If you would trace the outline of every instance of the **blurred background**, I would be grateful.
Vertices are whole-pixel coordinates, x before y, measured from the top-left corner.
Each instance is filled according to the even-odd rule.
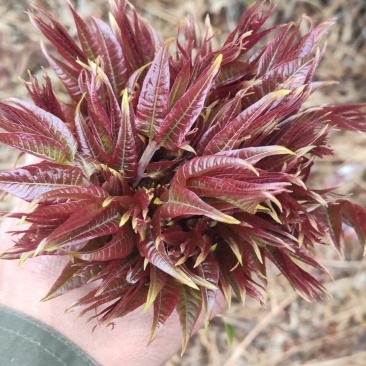
[[[331,271],[333,279],[314,271],[314,275],[323,280],[333,298],[310,304],[299,298],[283,278],[271,267],[269,271],[271,293],[265,309],[249,298],[244,306],[234,299],[231,309],[214,319],[207,330],[201,329],[192,338],[184,356],[175,355],[165,366],[245,366],[303,365],[314,366],[366,366],[366,263],[359,245],[352,230],[346,229],[345,260],[341,261],[331,248],[325,247],[316,252],[317,259]],[[316,75],[318,80],[336,80],[340,84],[327,87],[314,96],[312,104],[366,102],[366,0],[273,0],[277,8],[268,25],[292,21],[298,22],[303,14],[311,16],[317,24],[329,18],[337,18],[337,22],[326,36],[327,52]],[[40,34],[30,23],[25,12],[30,6],[31,0],[0,0],[0,101],[10,96],[28,99],[19,77],[27,79],[27,69],[41,79],[42,67],[47,70],[47,63],[39,50]],[[339,191],[366,207],[366,136],[361,134],[336,132],[331,137],[330,144],[334,150],[334,156],[317,162],[313,170],[311,187],[320,188],[340,185]],[[151,22],[163,38],[174,35],[179,20],[189,13],[194,14],[199,22],[209,13],[214,28],[221,30],[221,40],[233,29],[243,11],[253,1],[241,0],[131,0],[144,17]],[[37,3],[47,8],[75,35],[75,29],[69,12],[63,0],[38,0]],[[81,14],[108,17],[108,2],[104,0],[73,0],[74,5]],[[0,171],[13,168],[18,155],[13,149],[0,146]],[[0,211],[11,209],[12,201],[8,199],[0,204]],[[55,76],[49,70],[49,75],[57,83]]]

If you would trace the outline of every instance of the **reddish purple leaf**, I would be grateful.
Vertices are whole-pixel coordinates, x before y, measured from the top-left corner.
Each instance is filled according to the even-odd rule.
[[[182,352],[184,352],[186,348],[189,338],[197,321],[201,311],[202,307],[202,300],[199,295],[198,291],[188,287],[184,286],[180,286],[178,302],[176,306],[182,330]]]
[[[40,108],[18,99],[14,98],[10,98],[10,101],[20,107],[26,112],[28,113],[29,117],[32,121],[35,128],[42,134],[55,140],[64,146],[64,148],[67,152],[68,161],[72,162],[74,161],[74,157],[78,147],[77,141],[71,131],[64,122],[52,114],[47,112]]]
[[[276,100],[288,94],[289,90],[280,90],[269,94],[262,98],[262,99],[245,110],[234,119],[223,129],[215,136],[213,138],[204,151],[205,154],[214,154],[221,151],[230,150],[236,147],[237,142],[245,132],[248,126],[257,118],[271,107]]]
[[[138,131],[152,140],[156,134],[158,132],[163,121],[168,112],[170,79],[169,66],[169,42],[167,42],[157,53],[148,71],[146,76],[145,76],[136,110],[136,126]]]
[[[179,72],[171,89],[169,97],[169,110],[174,106],[176,102],[180,100],[186,91],[190,81],[191,71],[191,66],[189,61],[187,61]]]
[[[163,326],[175,308],[177,304],[179,295],[179,290],[177,285],[175,281],[169,280],[171,281],[167,281],[163,288],[159,292],[154,302],[154,310],[153,321],[149,343],[153,341],[156,336],[158,332]]]
[[[207,204],[194,193],[187,189],[177,184],[173,183],[169,193],[169,200],[162,207],[159,213],[161,218],[174,218],[189,215],[203,215],[212,219],[215,220],[231,224],[237,224],[240,222],[233,217],[221,212]]]
[[[50,138],[43,136],[31,134],[19,133],[0,133],[0,142],[16,148],[20,150],[31,154],[38,157],[43,158],[47,160],[62,164],[66,162],[68,154],[63,145]]]
[[[27,201],[31,201],[46,192],[65,187],[76,186],[81,186],[82,182],[82,173],[80,169],[75,167],[42,162],[42,163],[31,165],[0,173],[0,190],[10,193]]]
[[[41,43],[42,50],[49,64],[64,86],[69,94],[73,101],[78,102],[82,95],[78,85],[78,76],[81,71],[81,66],[78,65],[78,69],[73,68],[64,62],[49,54],[44,45]]]
[[[194,158],[185,164],[179,167],[176,173],[173,181],[183,186],[185,186],[188,179],[191,178],[213,174],[219,172],[221,173],[225,171],[230,174],[235,172],[239,173],[244,173],[250,171],[255,171],[255,169],[248,163],[240,158],[215,155],[208,155]]]
[[[98,42],[96,38],[87,24],[74,8],[70,1],[66,0],[67,4],[68,4],[72,14],[77,31],[79,41],[86,58],[93,61],[99,56],[100,50]]]
[[[160,243],[156,246],[154,242],[150,239],[146,239],[146,240],[137,244],[139,250],[142,256],[145,258],[155,266],[162,270],[164,272],[175,278],[182,283],[193,288],[197,288],[197,287],[190,277],[185,274],[180,268],[175,266],[174,262],[170,259],[166,253],[164,247]]]
[[[122,101],[122,119],[115,150],[114,151],[112,159],[109,163],[111,167],[124,172],[124,175],[128,181],[135,181],[136,177],[137,169],[137,158],[133,127],[133,115],[131,115],[130,106],[128,100],[127,88],[124,90]]]
[[[71,262],[69,262],[63,270],[61,274],[52,286],[48,293],[43,297],[41,301],[47,301],[54,298],[64,294],[74,289],[82,287],[87,284],[89,279],[93,277],[101,269],[96,266],[92,270],[84,271],[80,270],[80,267]]]
[[[218,286],[219,276],[219,267],[218,263],[213,255],[209,254],[202,263],[197,266],[198,275],[216,287]],[[216,299],[217,290],[211,289],[203,286],[200,288],[202,297],[205,316],[205,325],[207,328],[211,315],[212,311],[214,307]]]
[[[175,104],[170,112],[165,118],[157,134],[154,139],[156,141],[161,145],[170,150],[175,150],[184,140],[186,135],[196,120],[202,109],[207,95],[218,73],[223,56],[219,55],[214,62],[187,91],[179,101]]]
[[[78,258],[82,260],[91,262],[95,261],[97,262],[102,261],[100,262],[108,261],[116,259],[124,258],[131,254],[135,246],[135,236],[132,230],[129,226],[125,225],[120,232],[116,233],[110,241],[106,243],[103,247],[90,251],[69,251],[68,254],[74,257]]]
[[[94,158],[103,163],[107,163],[110,159],[110,156],[104,150],[98,140],[90,129],[85,120],[80,110],[82,99],[77,106],[75,112],[75,124],[76,134],[79,145],[80,150],[85,154]]]
[[[79,211],[72,215],[70,217],[65,223],[61,225],[39,244],[36,252],[37,254],[45,250],[53,250],[65,246],[73,246],[77,244],[83,243],[94,238],[116,233],[120,230],[119,225],[120,219],[120,215],[116,206],[111,205],[106,208],[100,208],[96,205],[91,205],[90,207],[86,207],[82,212]]]
[[[124,54],[122,49],[110,27],[106,23],[99,19],[93,18],[93,23],[96,33],[96,39],[101,50],[100,56],[102,57],[104,62],[105,72],[110,81],[115,94],[117,96],[119,95],[125,85],[127,78],[127,67]]]

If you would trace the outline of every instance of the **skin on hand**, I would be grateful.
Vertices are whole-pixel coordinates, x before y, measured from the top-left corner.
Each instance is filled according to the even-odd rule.
[[[124,365],[135,366],[160,366],[181,348],[181,332],[178,315],[174,312],[152,343],[147,347],[147,342],[150,336],[153,309],[151,307],[147,313],[142,314],[142,307],[127,315],[115,321],[115,328],[99,326],[92,332],[95,322],[86,323],[87,315],[79,319],[77,311],[65,314],[65,309],[93,288],[93,284],[45,302],[39,302],[46,294],[68,260],[67,257],[38,257],[29,259],[19,267],[17,260],[0,260],[0,304],[26,314],[45,323],[57,330],[82,349],[97,362],[101,365],[116,366]],[[13,245],[12,236],[5,233],[10,230],[21,230],[22,226],[15,226],[18,220],[10,219],[4,219],[0,228],[0,253]],[[215,315],[224,308],[225,301],[222,296],[218,296],[217,304],[214,310]],[[22,211],[27,207],[27,203],[22,202],[17,205],[17,211]],[[203,323],[202,318],[196,326],[197,330]]]

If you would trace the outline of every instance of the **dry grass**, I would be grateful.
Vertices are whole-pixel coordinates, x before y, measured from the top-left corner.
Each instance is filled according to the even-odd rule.
[[[349,230],[345,261],[341,263],[330,249],[325,247],[317,252],[317,258],[329,268],[334,277],[334,282],[319,273],[314,273],[325,281],[333,299],[327,299],[314,304],[308,304],[297,296],[282,277],[278,277],[272,267],[272,291],[265,310],[249,298],[244,306],[236,302],[220,317],[214,319],[208,330],[200,330],[192,339],[185,355],[181,359],[177,354],[165,366],[229,366],[238,365],[265,366],[284,365],[333,366],[360,366],[366,364],[366,264],[353,232]],[[335,16],[339,20],[327,37],[328,46],[327,55],[316,75],[320,80],[340,80],[339,86],[328,88],[314,98],[316,103],[331,103],[366,102],[366,3],[362,0],[277,0],[278,7],[273,22],[284,22],[300,19],[302,14],[306,13],[314,18],[316,23]],[[39,50],[39,33],[30,25],[24,12],[29,6],[29,1],[0,0],[0,11],[3,15],[0,22],[0,100],[12,94],[25,99],[24,88],[18,83],[18,76],[26,78],[26,69],[40,75],[40,66],[47,66]],[[336,154],[332,159],[326,159],[315,166],[312,185],[319,187],[338,185],[343,181],[342,193],[352,194],[352,198],[366,205],[366,145],[365,136],[346,133],[335,133],[331,142]],[[214,27],[222,29],[223,34],[234,27],[247,1],[229,0],[137,0],[133,2],[160,31],[162,35],[173,35],[178,21],[191,11],[201,21],[209,12]],[[86,15],[101,15],[106,13],[106,1],[79,0],[74,2],[80,12]],[[61,1],[40,0],[37,2],[47,7],[52,4],[54,14],[74,32],[70,16]],[[11,168],[16,156],[11,148],[1,147],[0,170]],[[231,325],[235,331],[233,345],[228,347],[224,323]],[[0,210],[9,207],[9,203],[1,203]]]

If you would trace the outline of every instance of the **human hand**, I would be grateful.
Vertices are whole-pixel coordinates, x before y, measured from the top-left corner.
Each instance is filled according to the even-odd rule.
[[[67,257],[42,256],[29,259],[19,268],[17,261],[4,260],[0,261],[0,304],[26,314],[45,323],[58,331],[74,343],[101,365],[116,366],[125,365],[134,366],[147,365],[156,366],[161,365],[179,350],[181,343],[180,326],[177,314],[173,314],[167,321],[164,327],[151,344],[147,347],[147,342],[149,338],[152,318],[152,309],[143,315],[140,308],[124,317],[116,320],[115,328],[98,326],[92,334],[93,322],[85,323],[85,318],[78,318],[76,313],[65,313],[65,309],[93,288],[92,284],[46,302],[40,302],[51,287],[62,269],[68,261]],[[19,226],[15,226],[18,220],[5,218],[0,228],[0,252],[6,251],[12,244],[11,235],[7,231],[23,229]],[[224,308],[225,300],[220,296],[214,310],[215,314]],[[28,205],[24,202],[18,202],[16,211],[24,211]],[[197,323],[196,329],[202,325],[202,320]]]

